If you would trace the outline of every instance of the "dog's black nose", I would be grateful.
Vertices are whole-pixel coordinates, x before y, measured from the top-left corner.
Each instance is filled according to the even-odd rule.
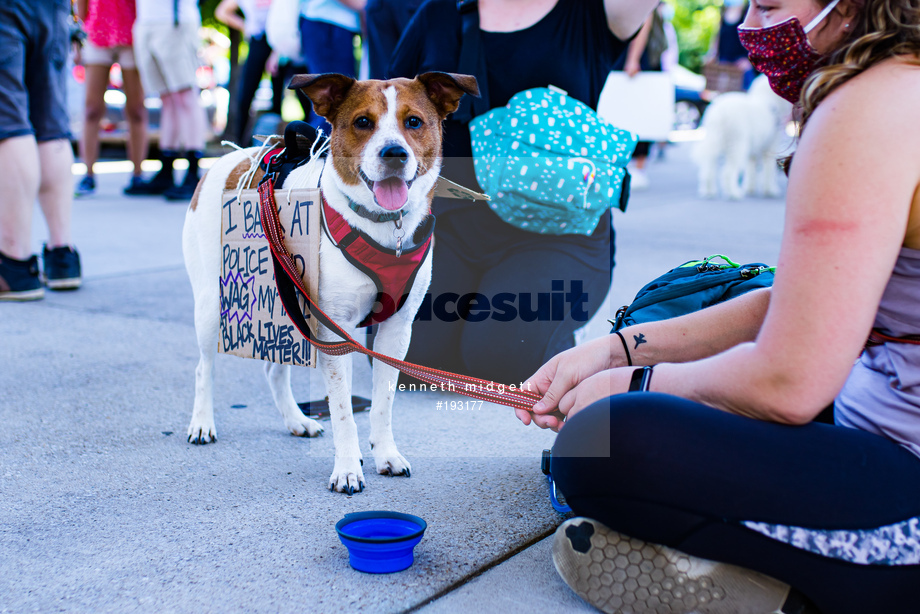
[[[391,145],[385,147],[381,150],[380,155],[385,165],[391,168],[396,169],[400,168],[406,165],[408,161],[408,153],[405,148],[399,145]]]

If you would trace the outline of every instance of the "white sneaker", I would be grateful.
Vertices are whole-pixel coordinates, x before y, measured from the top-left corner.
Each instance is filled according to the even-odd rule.
[[[643,169],[635,168],[630,168],[629,171],[631,176],[630,189],[639,191],[648,189],[650,185],[650,182],[647,175]]]
[[[791,589],[788,585],[756,572],[730,565],[697,558],[669,548],[624,536],[591,519],[580,517],[568,520],[556,530],[553,547],[553,560],[557,571],[569,587],[588,603],[608,614],[621,614],[647,612],[674,614],[766,614],[781,610]]]

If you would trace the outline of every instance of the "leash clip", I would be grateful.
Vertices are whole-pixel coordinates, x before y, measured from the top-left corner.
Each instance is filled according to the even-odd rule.
[[[262,179],[260,181],[258,185],[259,186],[266,183],[271,183],[273,187],[276,173],[274,172],[266,172]]]
[[[552,507],[559,513],[567,513],[572,511],[571,507],[560,502],[557,493],[556,485],[551,473],[551,450],[544,449],[542,453],[541,462],[541,470],[543,474],[547,476],[549,487],[549,494]]]

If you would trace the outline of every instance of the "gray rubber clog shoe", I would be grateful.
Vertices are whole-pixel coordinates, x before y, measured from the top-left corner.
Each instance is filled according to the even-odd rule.
[[[581,598],[607,614],[634,614],[646,612],[660,614],[768,614],[781,611],[790,593],[789,586],[772,578],[743,568],[693,557],[672,549],[625,536],[596,521],[586,518],[572,518],[556,530],[553,547],[553,561],[560,576]]]

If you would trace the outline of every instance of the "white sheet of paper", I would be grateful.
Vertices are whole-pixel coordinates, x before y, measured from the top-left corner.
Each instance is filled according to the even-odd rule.
[[[636,133],[642,141],[667,141],[674,123],[675,89],[670,74],[662,72],[642,72],[631,78],[625,72],[613,71],[609,75],[601,95],[597,110],[600,116],[615,126]]]
[[[455,183],[443,177],[439,177],[436,183],[434,196],[453,199],[490,201],[491,197],[485,194],[479,193]]]

